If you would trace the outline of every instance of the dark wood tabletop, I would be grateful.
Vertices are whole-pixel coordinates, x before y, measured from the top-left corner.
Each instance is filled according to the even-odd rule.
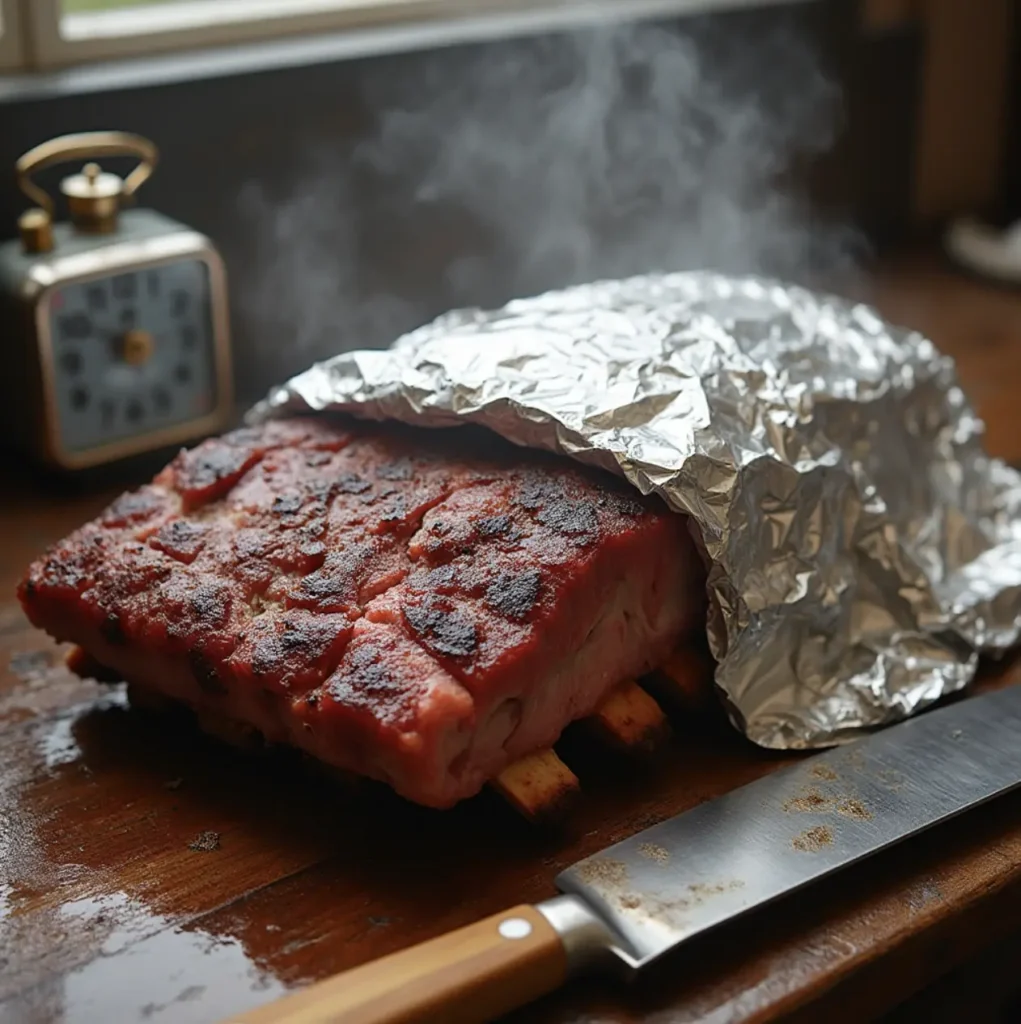
[[[182,723],[129,709],[122,691],[69,675],[60,649],[29,627],[12,597],[16,580],[38,550],[98,511],[113,495],[108,489],[62,496],[8,472],[0,485],[0,710],[0,1022],[214,1022],[304,984],[523,901],[548,898],[556,871],[615,840],[775,769],[787,759],[757,750],[721,721],[678,722],[676,739],[661,763],[643,767],[589,748],[583,737],[568,736],[563,755],[583,781],[582,803],[558,832],[532,827],[489,792],[445,814],[410,806],[379,788],[344,792],[281,754],[258,758],[224,748]],[[1021,794],[999,801],[694,943],[631,990],[598,979],[582,982],[514,1017],[519,1022],[843,1021],[959,1019],[962,985],[971,1020],[997,1020],[1021,959],[1021,804]],[[959,360],[961,377],[989,424],[989,449],[1012,460],[1021,458],[1021,295],[970,282],[923,256],[888,263],[874,276],[872,296],[890,317],[923,330]],[[984,687],[1021,681],[1021,670],[1006,665],[988,673]]]

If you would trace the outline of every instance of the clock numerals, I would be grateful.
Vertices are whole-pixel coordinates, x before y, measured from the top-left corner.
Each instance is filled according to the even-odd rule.
[[[77,375],[82,371],[83,365],[82,355],[77,350],[68,350],[61,353],[60,362],[63,371],[70,375]]]
[[[177,424],[184,424],[208,412],[215,404],[215,368],[212,350],[215,331],[211,315],[210,284],[206,268],[194,261],[185,261],[113,271],[107,276],[66,285],[52,294],[49,312],[52,339],[53,397],[60,422],[61,440],[68,450],[85,450],[121,439],[144,437]]]
[[[111,286],[114,299],[121,301],[134,300],[137,294],[137,279],[135,274],[123,274],[112,278]]]
[[[84,340],[90,337],[92,333],[92,323],[89,317],[83,312],[61,316],[58,321],[58,329],[62,338],[70,340]]]
[[[86,293],[86,299],[89,309],[95,312],[103,312],[107,307],[107,295],[105,290],[102,285],[96,285],[88,286]]]
[[[173,403],[170,393],[163,386],[158,386],[152,391],[153,402],[158,413],[166,413],[170,411]]]

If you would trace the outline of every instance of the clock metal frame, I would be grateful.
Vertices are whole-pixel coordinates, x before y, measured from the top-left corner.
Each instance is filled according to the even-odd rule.
[[[60,247],[42,257],[36,256],[21,282],[20,299],[34,310],[34,327],[39,350],[43,414],[42,456],[51,463],[68,470],[84,469],[158,448],[182,443],[226,428],[233,404],[229,314],[225,267],[219,254],[206,236],[184,227],[176,231],[141,237],[113,239],[97,247],[61,255]],[[56,374],[50,303],[53,293],[69,284],[101,279],[125,271],[138,272],[188,258],[202,261],[208,268],[217,394],[215,408],[206,415],[164,428],[127,437],[78,452],[67,451],[61,443],[55,390]]]

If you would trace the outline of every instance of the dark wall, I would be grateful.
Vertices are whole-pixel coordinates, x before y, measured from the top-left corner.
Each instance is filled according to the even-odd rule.
[[[861,40],[850,50],[846,64],[845,92],[847,113],[844,194],[858,224],[866,234],[875,253],[902,243],[913,235],[912,200],[917,114],[921,101],[921,74],[924,55],[923,38],[917,26],[896,29]]]
[[[1012,20],[1014,28],[1011,49],[1010,85],[1006,113],[1006,142],[1004,156],[1004,178],[1003,193],[997,214],[1001,223],[1010,223],[1021,219],[1021,0],[1015,0],[1012,4]]]
[[[688,19],[630,30],[628,36],[563,35],[256,73],[235,77],[0,104],[0,167],[8,167],[28,147],[63,132],[110,128],[141,132],[159,144],[163,161],[139,200],[206,232],[222,247],[231,275],[238,385],[244,402],[314,358],[342,348],[378,344],[452,306],[499,303],[510,296],[588,278],[694,264],[804,276],[860,258],[868,240],[896,234],[906,206],[915,43],[903,38],[864,50],[853,23],[854,4],[825,2]],[[11,182],[0,191],[0,224],[11,227],[24,204]],[[868,239],[846,225],[864,226]]]

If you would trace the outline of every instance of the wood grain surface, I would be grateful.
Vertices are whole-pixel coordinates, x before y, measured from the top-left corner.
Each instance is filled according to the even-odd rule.
[[[0,694],[0,1022],[65,1022],[216,1022],[307,984],[516,905],[550,897],[556,871],[611,842],[786,763],[745,743],[717,717],[676,720],[669,754],[647,766],[611,754],[586,730],[572,730],[557,750],[581,781],[582,797],[558,830],[530,826],[492,792],[442,815],[406,804],[379,786],[349,792],[314,776],[290,757],[241,755],[201,736],[186,724],[128,708],[122,689],[79,680],[66,672],[62,652],[28,625],[9,596],[27,561],[48,543],[101,509],[113,492],[59,493],[8,473],[0,487]],[[1021,928],[1021,800],[1011,796],[818,886],[811,895],[768,909],[694,943],[628,991],[597,979],[574,985],[509,1019],[518,1024],[798,1020],[859,1021],[875,1019],[956,970],[973,970]],[[962,378],[989,423],[989,448],[1012,460],[1021,456],[1021,296],[966,281],[921,256],[887,266],[870,294],[891,317],[923,330],[959,359]],[[1003,665],[983,685],[1021,681],[1021,672]]]

